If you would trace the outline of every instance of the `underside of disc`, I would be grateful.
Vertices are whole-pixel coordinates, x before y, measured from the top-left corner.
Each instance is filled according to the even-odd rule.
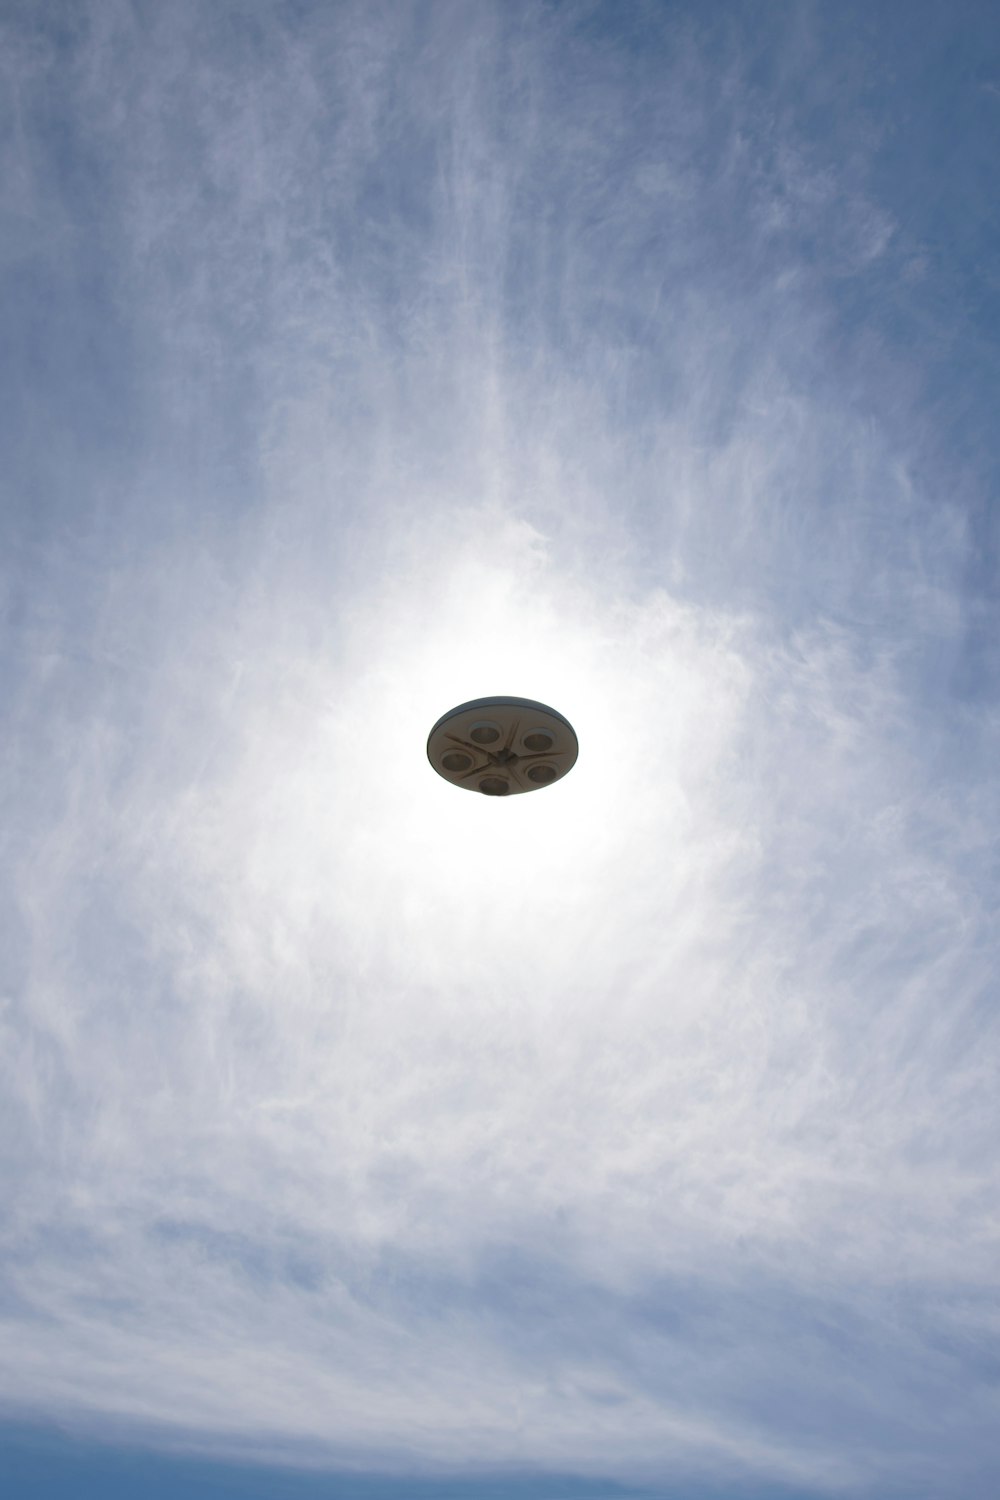
[[[427,756],[433,768],[445,779],[458,786],[489,796],[506,796],[540,789],[562,779],[575,763],[578,753],[578,739],[569,721],[549,706],[523,698],[501,696],[481,699],[459,705],[441,717],[433,727],[427,741]]]

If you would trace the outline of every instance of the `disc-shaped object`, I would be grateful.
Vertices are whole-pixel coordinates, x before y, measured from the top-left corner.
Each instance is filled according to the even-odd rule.
[[[427,756],[433,768],[448,782],[489,796],[503,796],[541,789],[564,777],[576,762],[579,742],[570,723],[554,709],[532,700],[514,697],[492,697],[461,704],[442,716],[433,727],[427,741]]]

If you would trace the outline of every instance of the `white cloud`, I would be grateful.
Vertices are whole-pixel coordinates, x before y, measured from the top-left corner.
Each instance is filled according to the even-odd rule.
[[[797,257],[764,235],[747,254],[776,258],[744,301],[731,243],[707,257],[719,194],[750,184],[741,222],[757,233],[763,204],[737,147],[756,118],[733,75],[721,121],[689,36],[674,52],[672,105],[643,77],[634,115],[659,137],[643,156],[616,66],[577,34],[432,7],[423,36],[414,12],[342,9],[298,35],[271,22],[224,35],[183,8],[146,29],[128,9],[104,12],[79,60],[75,127],[101,160],[144,400],[160,402],[143,456],[142,507],[104,547],[54,548],[41,573],[13,710],[19,758],[6,774],[15,911],[4,1027],[9,1123],[5,1401],[37,1414],[135,1423],[158,1438],[370,1467],[515,1463],[647,1479],[749,1474],[830,1491],[904,1477],[982,1431],[983,1387],[951,1378],[995,1283],[996,1034],[985,1008],[990,978],[991,719],[969,711],[970,776],[931,754],[920,662],[963,630],[961,518],[923,489],[910,453],[815,366],[831,315]],[[551,701],[579,730],[581,761],[564,785],[508,804],[457,794],[425,764],[426,730],[450,705],[495,689]],[[793,139],[778,155],[798,225],[847,208],[832,270],[893,254],[890,217],[832,167],[810,176]],[[109,483],[101,454],[76,476],[89,500]],[[648,253],[679,203],[684,240]]]

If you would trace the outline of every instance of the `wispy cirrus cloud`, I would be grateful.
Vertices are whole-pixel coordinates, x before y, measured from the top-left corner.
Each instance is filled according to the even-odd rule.
[[[914,234],[879,196],[877,119],[819,129],[801,104],[822,23],[767,21],[781,66],[762,79],[759,43],[737,21],[651,15],[633,32],[605,11],[353,6],[301,14],[95,6],[67,30],[24,16],[8,29],[18,88],[8,139],[28,248],[13,266],[11,328],[35,360],[12,398],[6,658],[6,1336],[0,1374],[7,1409],[100,1428],[123,1421],[156,1441],[368,1470],[480,1472],[510,1464],[652,1484],[773,1482],[824,1493],[989,1484],[995,1338],[995,696],[952,689],[985,600],[969,576],[978,471],[926,437],[920,384],[886,326],[859,330],[856,305],[911,266]],[[457,796],[422,764],[426,728],[449,704],[496,689],[551,700],[575,721],[583,753],[566,785],[504,806]]]

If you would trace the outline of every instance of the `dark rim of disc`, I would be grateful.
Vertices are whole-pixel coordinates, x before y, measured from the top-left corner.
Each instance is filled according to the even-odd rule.
[[[432,728],[428,736],[428,747],[433,736],[445,722],[466,711],[476,709],[486,709],[491,706],[502,707],[514,706],[524,709],[534,709],[549,715],[564,724],[576,738],[576,733],[568,719],[549,705],[533,700],[510,696],[491,696],[458,705],[442,715]]]

